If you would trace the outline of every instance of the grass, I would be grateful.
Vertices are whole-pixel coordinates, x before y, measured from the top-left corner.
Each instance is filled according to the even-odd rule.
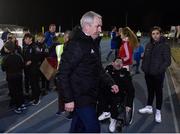
[[[173,47],[172,49],[171,47],[171,52],[172,56],[177,64],[180,66],[180,48],[178,47]]]

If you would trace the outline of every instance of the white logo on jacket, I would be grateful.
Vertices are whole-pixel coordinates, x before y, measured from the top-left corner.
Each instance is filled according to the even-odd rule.
[[[91,50],[91,54],[95,53],[95,52],[92,48]]]

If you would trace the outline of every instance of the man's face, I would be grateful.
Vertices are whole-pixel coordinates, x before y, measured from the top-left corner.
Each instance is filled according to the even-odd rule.
[[[161,36],[160,32],[157,30],[153,30],[151,34],[154,41],[159,41]]]
[[[94,39],[96,39],[98,37],[102,30],[101,28],[102,26],[102,20],[100,18],[96,17],[95,16],[93,23],[87,26],[88,34]]]

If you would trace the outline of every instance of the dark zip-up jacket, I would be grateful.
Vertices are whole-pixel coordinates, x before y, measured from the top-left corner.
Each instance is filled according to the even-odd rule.
[[[132,107],[133,101],[135,94],[135,89],[132,82],[132,78],[129,71],[128,72],[126,68],[122,68],[118,70],[113,67],[113,65],[107,65],[105,69],[107,73],[111,76],[117,85],[118,85],[120,92],[116,93],[118,94],[113,95],[113,97],[118,97],[122,95],[120,94],[126,95],[125,99],[124,101],[126,106]]]
[[[162,37],[159,42],[152,42],[148,43],[145,49],[145,51],[142,63],[142,70],[147,74],[154,75],[158,75],[164,73],[169,65],[171,64],[171,55],[169,43],[168,45],[163,39]]]
[[[114,82],[110,76],[106,74],[102,67],[100,56],[99,47],[100,40],[99,39],[93,40],[90,36],[86,36],[79,28],[78,30],[74,31],[74,36],[70,42],[68,43],[64,49],[61,60],[58,75],[58,81],[64,101],[66,103],[74,101],[75,103],[75,107],[79,107],[83,106],[92,105],[96,104],[99,88],[100,80],[108,84],[106,85],[111,86],[115,83]]]
[[[10,53],[12,54],[7,54],[7,55],[3,57],[2,64],[1,63],[2,70],[6,72],[7,80],[8,80],[17,76],[22,75],[22,71],[24,66],[23,58],[21,57],[22,56],[16,53]]]

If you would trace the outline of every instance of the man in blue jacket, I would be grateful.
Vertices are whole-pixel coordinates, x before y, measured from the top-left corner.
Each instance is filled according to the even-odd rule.
[[[56,26],[55,24],[50,24],[49,27],[49,31],[45,32],[45,42],[49,48],[50,47],[51,47],[53,43],[53,39],[56,35],[55,36]]]

